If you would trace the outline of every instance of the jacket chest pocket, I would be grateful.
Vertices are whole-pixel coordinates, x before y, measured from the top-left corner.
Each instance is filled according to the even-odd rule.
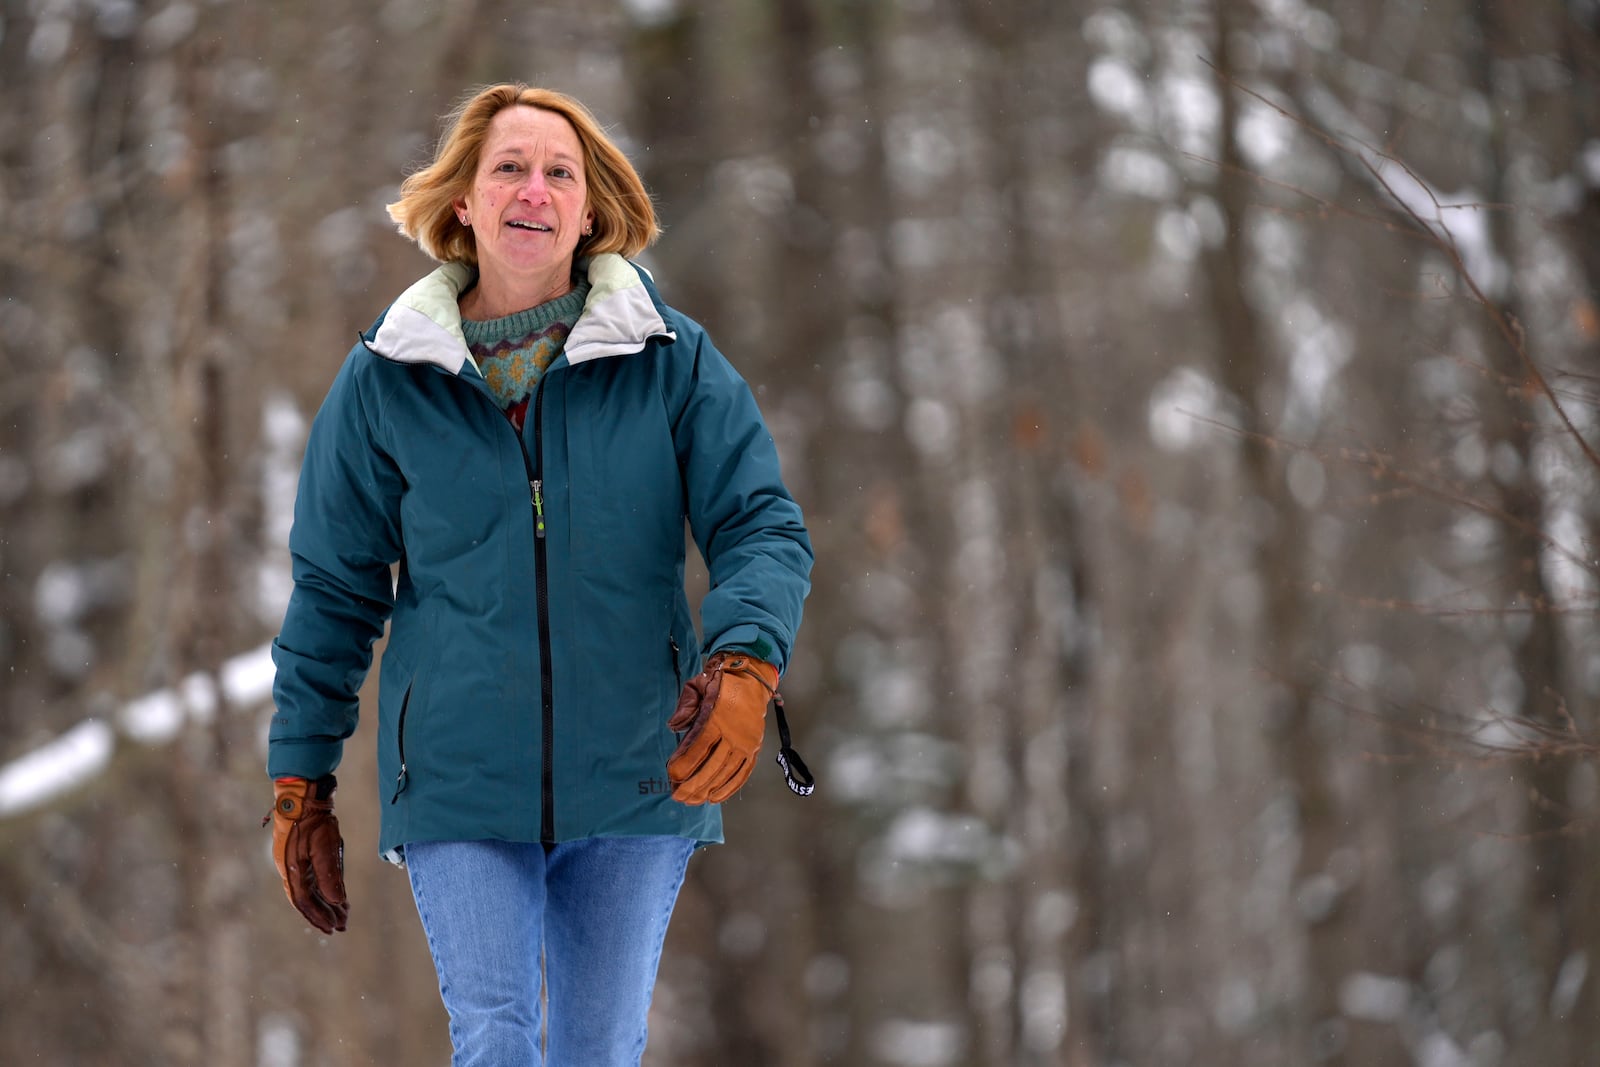
[[[681,541],[684,512],[683,487],[664,406],[656,390],[639,388],[630,375],[619,373],[584,373],[592,368],[582,367],[568,373],[565,410],[565,440],[570,475],[575,564],[581,571],[624,563],[635,549],[645,557],[638,562],[675,561],[675,545]]]

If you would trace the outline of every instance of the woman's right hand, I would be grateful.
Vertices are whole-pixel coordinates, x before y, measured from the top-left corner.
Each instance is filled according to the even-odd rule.
[[[331,800],[337,781],[331,773],[314,781],[290,776],[274,780],[275,800],[270,818],[273,828],[273,857],[289,900],[311,925],[326,934],[347,929],[348,905],[343,878],[343,843]]]

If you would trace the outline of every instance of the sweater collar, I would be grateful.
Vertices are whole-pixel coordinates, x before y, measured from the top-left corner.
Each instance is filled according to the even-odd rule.
[[[598,358],[639,352],[651,338],[675,339],[675,334],[667,328],[645,282],[646,272],[619,255],[607,252],[579,262],[586,271],[591,288],[579,319],[567,339],[563,358],[571,365]],[[446,263],[408,288],[392,305],[367,346],[378,355],[396,362],[432,364],[457,375],[471,360],[463,333],[457,299],[474,278],[473,267],[459,263]]]

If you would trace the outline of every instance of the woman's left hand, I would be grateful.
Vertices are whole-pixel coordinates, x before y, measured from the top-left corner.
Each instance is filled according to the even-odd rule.
[[[776,692],[779,676],[777,667],[742,652],[719,651],[710,657],[703,672],[685,684],[668,728],[684,734],[667,764],[674,800],[691,805],[722,802],[733,796],[751,776],[763,739],[766,708]]]

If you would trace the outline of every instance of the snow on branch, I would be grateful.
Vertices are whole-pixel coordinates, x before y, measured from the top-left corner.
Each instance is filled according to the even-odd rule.
[[[1398,157],[1375,148],[1376,139],[1332,92],[1315,85],[1304,92],[1303,100],[1316,124],[1325,130],[1338,131],[1343,147],[1365,166],[1357,172],[1365,174],[1374,191],[1392,200],[1418,224],[1426,228],[1460,256],[1460,268],[1479,291],[1491,299],[1503,295],[1510,272],[1502,257],[1496,253],[1485,212],[1496,207],[1468,189],[1450,194],[1437,189]]]
[[[99,718],[88,718],[33,751],[0,766],[0,819],[15,817],[41,807],[93,780],[110,766],[119,737],[145,745],[161,745],[172,741],[189,722],[208,722],[215,716],[219,701],[212,675],[196,672],[174,687],[157,690],[127,703],[115,716],[115,726]],[[217,673],[225,706],[250,711],[270,700],[274,671],[269,644],[227,659]]]

